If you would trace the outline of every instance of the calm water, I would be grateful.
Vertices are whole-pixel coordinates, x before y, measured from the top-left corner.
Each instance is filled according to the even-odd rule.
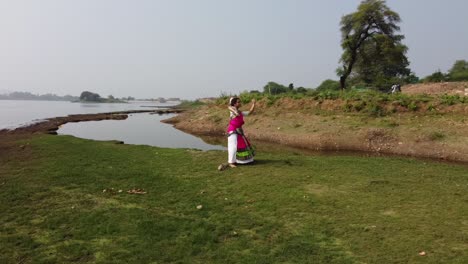
[[[145,114],[135,114],[129,115],[128,119],[124,120],[108,120],[73,123],[67,123],[58,130],[58,134],[67,135],[72,135],[77,137],[98,140],[119,140],[123,141],[127,144],[136,144],[175,148],[194,148],[203,150],[224,149],[224,146],[208,144],[201,139],[173,128],[171,125],[159,121],[175,116],[172,114],[169,115]]]
[[[216,144],[209,144],[194,136],[182,132],[167,124],[161,123],[160,120],[168,118],[174,115],[133,114],[126,120],[111,120],[71,123],[66,124],[59,129],[58,133],[76,136],[76,137],[99,140],[118,140],[123,141],[128,144],[140,144],[176,148],[194,148],[203,150],[218,149],[225,149],[221,146]],[[8,128],[9,129],[25,125],[45,119],[60,116],[65,116],[71,114],[83,114],[98,113],[133,110],[149,110],[157,107],[174,105],[176,103],[169,103],[163,104],[155,102],[148,102],[138,101],[125,104],[87,103],[76,103],[57,101],[31,101],[9,100],[0,100],[0,129]]]
[[[139,101],[119,104],[115,103],[110,104],[104,103],[75,103],[59,101],[32,101],[10,100],[0,100],[0,129],[9,128],[9,129],[28,124],[42,119],[60,116],[65,116],[71,114],[82,114],[99,113],[119,111],[136,110],[146,110],[151,108],[144,106],[168,106],[176,104],[174,103],[161,104],[154,102],[147,102]]]

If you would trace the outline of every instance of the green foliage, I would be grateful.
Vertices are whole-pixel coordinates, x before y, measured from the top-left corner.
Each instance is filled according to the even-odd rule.
[[[259,100],[262,98],[263,98],[263,94],[260,93],[244,92],[240,94],[239,97],[241,100],[242,104],[246,104],[251,102],[254,99],[258,101]]]
[[[449,71],[448,74],[448,79],[451,81],[468,81],[468,61],[462,60],[457,60]]]
[[[365,0],[360,3],[356,12],[343,16],[341,22],[340,21],[342,37],[341,45],[344,51],[340,60],[344,64],[337,71],[344,83],[350,75],[355,81],[362,82],[373,87],[377,87],[381,90],[388,90],[395,80],[407,77],[410,73],[409,67],[409,62],[406,56],[407,47],[401,43],[405,36],[394,34],[401,29],[396,24],[401,21],[399,15],[386,6],[385,1],[379,0]]]
[[[404,108],[411,111],[419,111],[421,108],[429,111],[437,111],[436,106],[440,104],[447,105],[463,104],[468,102],[468,97],[456,95],[450,95],[434,96],[423,94],[412,95],[400,93],[392,94],[381,92],[375,89],[371,89],[366,86],[356,86],[345,91],[329,89],[304,89],[305,92],[299,93],[300,87],[291,92],[274,95],[269,95],[268,93],[244,92],[239,95],[243,104],[249,104],[254,98],[258,101],[263,100],[267,106],[273,106],[280,98],[289,98],[296,99],[309,98],[317,101],[320,103],[326,100],[341,100],[346,101],[339,106],[345,112],[355,112],[368,113],[369,115],[378,117],[394,113]],[[222,97],[216,100],[218,104],[226,105],[229,97]],[[333,82],[322,82],[334,84]]]
[[[428,76],[423,79],[423,82],[427,83],[428,82],[443,82],[448,80],[447,76],[444,74],[439,70],[435,72]]]
[[[332,90],[339,90],[340,88],[340,86],[339,81],[331,80],[332,79],[328,79],[324,81],[316,88],[317,91]]]
[[[385,115],[386,114],[384,109],[376,102],[371,102],[371,103],[367,105],[367,111],[371,116],[376,117],[380,117]]]
[[[413,101],[408,105],[408,109],[412,111],[417,111],[418,109],[418,108],[417,104]]]
[[[197,108],[206,104],[199,100],[190,101],[188,100],[182,100],[180,104],[176,106],[179,108],[184,109]]]
[[[281,97],[269,95],[267,97],[266,95],[267,105],[267,106],[271,106]]]
[[[459,95],[449,95],[445,94],[441,96],[440,97],[440,101],[442,104],[449,105],[454,105],[458,103],[464,103],[465,99],[464,97],[460,97]]]
[[[314,90],[310,92],[309,95],[310,96],[316,100],[335,99],[339,98],[340,96],[340,91],[329,90],[325,90],[321,91]]]
[[[404,78],[404,83],[411,84],[415,84],[420,82],[419,76],[418,78],[414,73],[410,73],[407,77]]]
[[[103,97],[102,99],[99,94],[90,92],[88,91],[83,91],[80,96],[80,100],[82,101],[91,102],[99,102],[103,101]]]
[[[438,70],[430,75],[422,79],[422,82],[443,82],[450,81],[448,82],[457,81],[468,81],[468,61],[462,60],[457,60],[447,74],[444,73],[439,70]]]
[[[307,89],[303,87],[299,87],[296,89],[297,93],[299,93],[304,94],[308,92],[308,89]]]
[[[436,108],[432,103],[428,105],[427,108],[428,111],[432,111],[431,112],[436,110]]]
[[[285,86],[277,83],[275,82],[269,82],[264,86],[264,90],[263,91],[265,94],[274,95],[282,93],[286,93],[289,91],[288,87]]]

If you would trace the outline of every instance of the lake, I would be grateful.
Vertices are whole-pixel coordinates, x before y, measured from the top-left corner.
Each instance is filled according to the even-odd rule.
[[[142,113],[138,114],[130,114],[127,120],[108,120],[73,123],[68,123],[64,125],[57,131],[59,135],[71,135],[82,138],[98,140],[120,140],[127,144],[137,144],[173,148],[193,148],[203,150],[212,150],[216,149],[223,150],[226,148],[220,145],[208,144],[201,139],[176,129],[172,125],[160,122],[162,120],[174,116],[174,114],[167,114],[161,115],[155,114]]]
[[[25,125],[45,119],[60,116],[66,116],[72,114],[87,114],[135,110],[147,110],[160,106],[171,106],[176,104],[179,102],[168,103],[162,104],[157,102],[147,101],[132,101],[128,103],[75,103],[63,101],[42,101],[20,100],[0,100],[0,129],[10,128],[11,129],[16,127]]]
[[[226,149],[222,146],[217,144],[209,144],[197,137],[187,134],[176,129],[171,125],[159,122],[163,119],[169,118],[174,115],[132,114],[125,120],[110,120],[72,123],[68,123],[61,127],[57,132],[60,134],[65,134],[83,138],[99,140],[118,140],[123,141],[128,144],[143,144],[161,147],[182,148],[194,148],[203,150],[218,149]],[[138,110],[148,110],[155,109],[159,107],[172,106],[179,102],[172,102],[162,104],[158,102],[146,101],[132,101],[129,103],[74,103],[62,101],[0,100],[0,129],[12,129],[16,127],[23,126],[49,118],[74,114],[89,114],[121,111]]]

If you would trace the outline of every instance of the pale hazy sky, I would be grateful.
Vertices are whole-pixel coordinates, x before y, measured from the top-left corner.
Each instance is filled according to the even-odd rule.
[[[185,99],[218,96],[222,93],[235,94],[245,90],[260,90],[269,81],[314,88],[327,78],[337,79],[335,72],[341,54],[339,24],[341,17],[356,10],[360,0],[131,0],[0,0],[0,92],[11,91],[26,91],[38,94],[50,93],[78,95],[85,90],[96,92],[105,97],[111,94],[117,97],[132,96],[139,98],[168,97],[180,97]],[[404,42],[409,48],[410,68],[421,78],[439,69],[445,73],[458,58],[468,60],[468,0],[388,0],[387,5],[402,16],[401,33],[406,36]]]

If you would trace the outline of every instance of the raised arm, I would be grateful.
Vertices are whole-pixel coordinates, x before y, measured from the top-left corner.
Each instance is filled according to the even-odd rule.
[[[256,100],[254,99],[252,99],[252,104],[249,111],[249,114],[252,114],[255,108],[255,106]]]

